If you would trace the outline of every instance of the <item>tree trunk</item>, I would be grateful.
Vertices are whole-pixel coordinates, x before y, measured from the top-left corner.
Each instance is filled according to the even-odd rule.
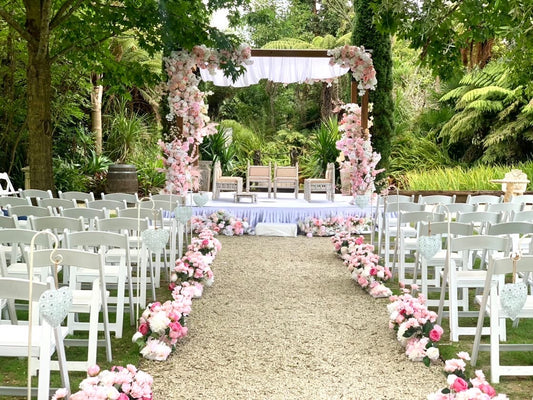
[[[30,169],[30,180],[32,188],[46,190],[55,190],[54,186],[52,162],[52,132],[50,103],[51,105],[51,63],[49,51],[49,14],[50,10],[42,10],[38,2],[28,2],[26,26],[29,34],[34,40],[28,42],[27,90],[28,96],[28,114],[27,118],[29,134],[28,156]]]
[[[91,130],[95,135],[95,146],[96,154],[101,155],[103,147],[102,122],[102,106],[103,90],[103,86],[98,84],[99,79],[102,77],[97,74],[93,73],[91,75],[92,88],[91,95]]]
[[[333,96],[333,86],[329,85],[323,81],[321,91],[321,121],[327,121],[332,114]]]

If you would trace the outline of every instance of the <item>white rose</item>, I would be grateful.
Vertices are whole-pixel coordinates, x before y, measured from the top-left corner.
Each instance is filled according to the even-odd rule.
[[[132,342],[135,343],[140,339],[144,337],[143,336],[141,332],[137,331],[132,337]]]
[[[436,361],[439,357],[440,353],[439,354],[439,349],[436,347],[431,347],[427,349],[426,350],[426,354],[428,358],[432,361]]]

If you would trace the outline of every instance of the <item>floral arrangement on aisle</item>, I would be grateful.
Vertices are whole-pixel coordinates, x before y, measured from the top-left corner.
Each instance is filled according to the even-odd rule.
[[[152,394],[153,378],[150,374],[138,369],[133,365],[130,364],[125,367],[119,366],[115,366],[108,370],[101,371],[99,366],[92,366],[87,370],[88,377],[79,384],[80,391],[70,395],[70,400],[83,400],[106,399],[129,400],[152,400]],[[58,389],[51,400],[66,399],[68,394],[67,389]]]
[[[475,370],[474,378],[468,379],[466,372],[466,361],[470,360],[470,355],[466,352],[457,353],[458,359],[446,360],[444,369],[447,374],[447,381],[449,386],[427,396],[427,400],[487,400],[491,399],[504,400],[509,398],[504,394],[497,394],[496,390],[486,381],[484,373],[480,370]]]
[[[363,195],[373,190],[374,182],[377,174],[384,170],[375,168],[381,158],[380,154],[373,152],[370,134],[362,130],[361,119],[361,108],[356,104],[347,104],[342,107],[346,112],[341,121],[339,127],[339,131],[343,132],[341,139],[336,142],[336,148],[341,151],[346,159],[341,164],[340,169],[349,171],[352,191],[352,196]],[[369,121],[369,128],[371,125],[371,121]]]
[[[156,302],[149,304],[139,319],[139,326],[138,331],[132,336],[132,342],[137,343],[141,348],[140,353],[147,359],[160,361],[166,360],[177,344],[178,340],[186,336],[189,330],[185,325],[185,318],[191,311],[192,297],[182,294],[178,298],[164,303]]]
[[[189,281],[194,281],[202,284],[208,280],[213,279],[214,275],[210,266],[215,258],[208,255],[203,255],[200,251],[188,250],[182,258],[176,260],[175,266],[171,274],[171,284],[179,283]],[[173,291],[174,287],[168,287]]]
[[[219,240],[214,237],[213,231],[207,228],[204,228],[199,232],[197,237],[193,237],[190,244],[188,246],[188,250],[193,251],[199,252],[205,256],[209,256],[214,258],[218,252],[221,248],[221,244]]]
[[[252,233],[250,226],[246,219],[236,218],[231,214],[223,210],[220,210],[207,216],[193,216],[191,221],[192,225],[192,229],[194,233],[198,234],[207,228],[215,234],[221,233],[227,236],[239,236],[246,233],[248,234]]]
[[[349,232],[353,234],[359,234],[369,227],[370,223],[370,220],[365,218],[350,216],[346,217],[338,216],[334,216],[325,218],[313,217],[307,217],[304,219],[298,221],[298,229],[308,237],[319,236],[331,236],[335,235],[339,232]]]
[[[341,256],[352,277],[362,288],[367,290],[373,297],[388,297],[393,293],[383,283],[391,278],[392,274],[388,267],[379,264],[379,255],[375,254],[373,245],[365,243],[362,235],[354,239],[348,239],[344,238],[344,241],[349,241],[346,250],[340,249],[341,253],[344,252]]]
[[[349,68],[354,78],[358,83],[359,95],[363,95],[366,90],[375,90],[377,85],[376,72],[373,66],[371,54],[365,50],[363,46],[359,47],[355,46],[346,45],[342,47],[328,50],[328,55],[331,56],[329,64],[332,65],[338,64],[338,65],[345,68]]]
[[[251,51],[248,46],[244,45],[233,51],[207,49],[205,46],[195,46],[191,52],[185,51],[172,52],[170,56],[164,59],[166,71],[169,78],[167,84],[169,93],[168,100],[170,113],[166,116],[168,121],[172,122],[180,118],[182,122],[182,130],[178,132],[176,125],[171,130],[172,136],[176,138],[169,143],[159,142],[163,152],[163,162],[165,167],[166,179],[165,192],[185,195],[189,189],[197,189],[199,181],[199,172],[193,163],[199,158],[195,151],[202,142],[205,136],[215,133],[215,124],[210,122],[205,101],[206,94],[198,89],[199,79],[193,70],[197,67],[213,72],[223,64],[234,63],[233,65],[250,64]]]
[[[387,307],[389,314],[389,328],[394,329],[398,340],[406,349],[406,354],[411,361],[423,361],[425,365],[429,366],[431,362],[438,360],[440,355],[437,343],[441,339],[443,332],[442,327],[435,323],[437,319],[437,314],[427,308],[426,300],[420,292],[417,297],[411,295],[408,289],[403,289],[404,293],[402,295],[389,297],[391,302]],[[417,287],[413,284],[413,291]]]

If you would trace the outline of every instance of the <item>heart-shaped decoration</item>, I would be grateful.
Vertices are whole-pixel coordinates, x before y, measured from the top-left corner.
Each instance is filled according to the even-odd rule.
[[[67,315],[73,300],[72,292],[69,287],[63,287],[59,289],[49,289],[42,294],[39,299],[40,316],[52,327],[58,327]]]
[[[429,260],[434,257],[437,252],[441,249],[441,240],[440,236],[436,235],[432,235],[430,236],[420,236],[418,239],[418,249],[420,253],[425,259]]]
[[[524,306],[526,302],[527,298],[527,285],[523,282],[516,283],[510,283],[506,284],[501,288],[500,293],[500,303],[503,309],[512,321],[514,321]]]
[[[191,219],[192,215],[192,207],[184,206],[182,207],[176,207],[174,211],[175,219],[179,222],[183,224],[186,224]]]
[[[193,196],[193,201],[197,206],[202,207],[209,201],[209,197],[207,193],[203,192],[199,192],[201,193],[195,193]]]
[[[146,229],[141,234],[142,241],[148,250],[156,253],[162,251],[165,247],[169,239],[169,231],[162,229]]]

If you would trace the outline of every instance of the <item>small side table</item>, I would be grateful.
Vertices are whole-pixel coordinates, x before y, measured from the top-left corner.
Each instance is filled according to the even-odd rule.
[[[240,202],[241,199],[245,198],[249,198],[251,203],[256,203],[257,201],[257,197],[256,193],[246,192],[241,192],[239,193],[234,193],[234,202]]]

